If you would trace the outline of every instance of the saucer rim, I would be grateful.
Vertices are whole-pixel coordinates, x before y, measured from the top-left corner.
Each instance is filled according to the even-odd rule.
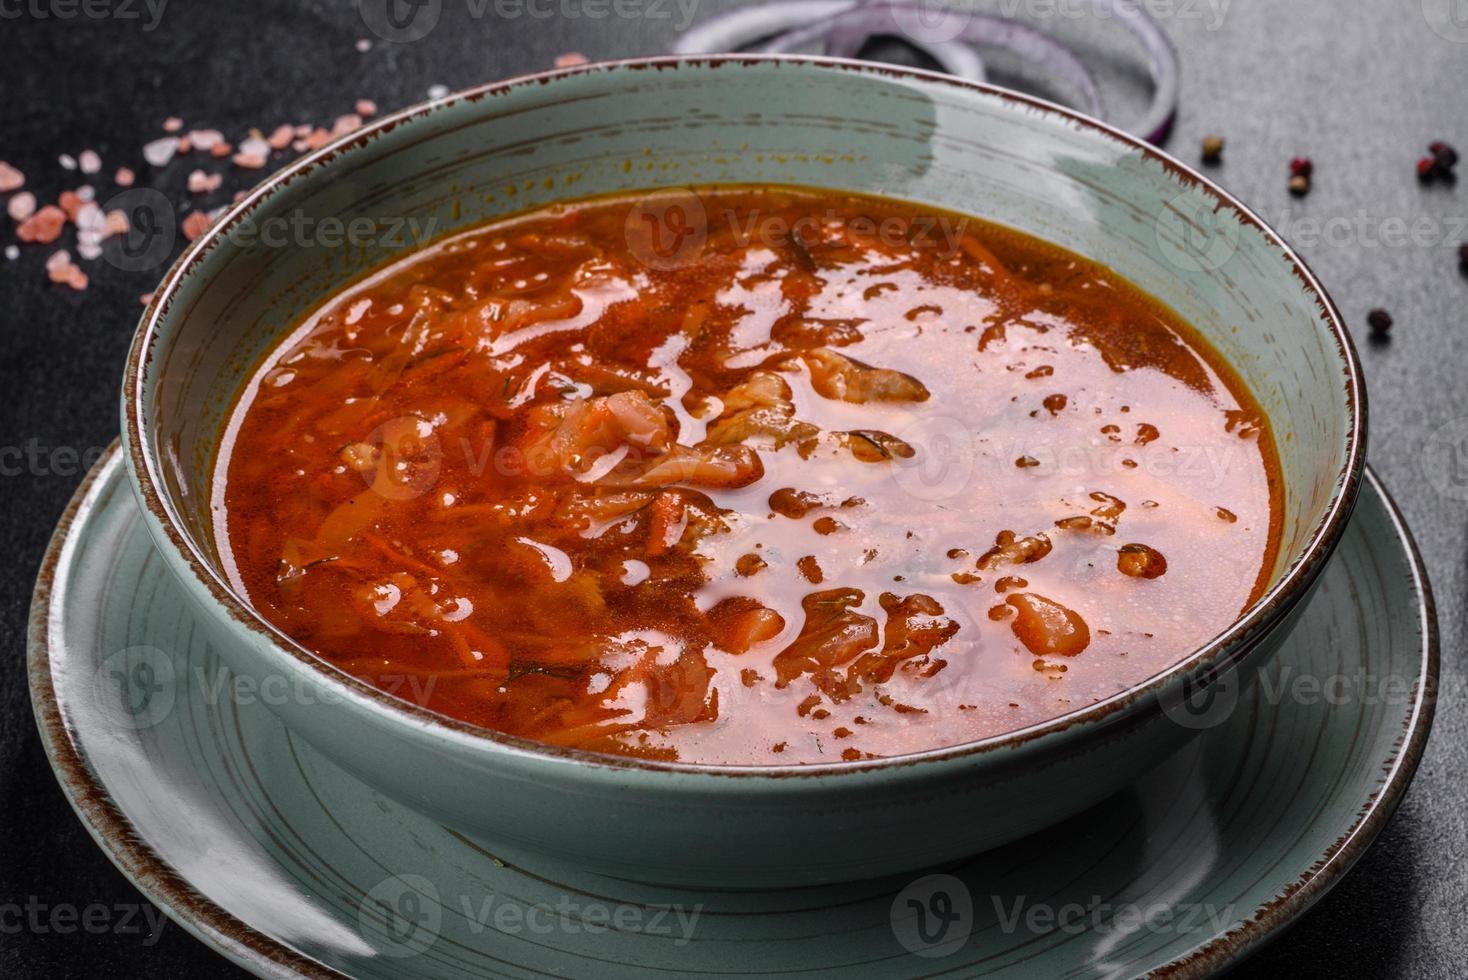
[[[257,930],[200,893],[164,861],[142,837],[91,770],[72,737],[55,692],[51,670],[50,615],[59,570],[75,548],[91,514],[106,491],[127,492],[120,441],[115,439],[82,481],[56,525],[40,567],[30,606],[27,646],[27,668],[32,706],[45,754],[71,808],[103,852],[144,896],[194,937],[249,972],[269,978],[339,978],[348,976]],[[1413,686],[1414,700],[1382,786],[1368,798],[1351,827],[1300,875],[1243,923],[1153,971],[1150,976],[1180,979],[1214,975],[1250,956],[1283,932],[1336,885],[1368,849],[1392,817],[1418,769],[1433,723],[1440,666],[1439,634],[1435,600],[1420,551],[1395,500],[1368,463],[1362,482],[1380,497],[1408,561],[1412,588],[1420,597],[1421,671]]]

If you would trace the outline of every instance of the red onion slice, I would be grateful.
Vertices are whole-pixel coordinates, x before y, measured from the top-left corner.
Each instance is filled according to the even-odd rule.
[[[782,40],[802,31],[823,35],[823,53],[835,57],[858,58],[860,50],[876,33],[867,28],[859,19],[845,16],[861,10],[867,5],[865,1],[849,7],[833,20],[823,25],[808,25],[769,39],[754,50],[775,53]],[[917,38],[906,36],[904,40],[928,54],[949,74],[972,81],[983,82],[987,81],[987,73],[981,54],[962,40]],[[805,45],[802,41],[793,46],[779,48],[781,52],[793,51]]]
[[[1080,96],[1088,113],[1099,118],[1105,115],[1098,87],[1085,65],[1066,47],[1048,35],[1020,21],[949,7],[941,8],[952,13],[940,23],[923,23],[937,9],[927,0],[875,0],[836,13],[821,23],[787,32],[763,46],[762,50],[772,53],[787,53],[795,51],[814,40],[840,30],[872,36],[885,35],[916,42],[914,35],[930,31],[929,37],[921,39],[922,43],[959,40],[1005,48],[1028,60],[1039,63],[1057,76]]]
[[[1138,40],[1145,52],[1154,89],[1152,101],[1141,120],[1129,127],[1129,131],[1154,144],[1166,139],[1174,122],[1180,95],[1180,71],[1177,51],[1170,38],[1155,19],[1134,0],[1118,3],[1114,0],[1094,0],[1098,5],[1098,15],[1104,14],[1120,21]]]
[[[736,52],[751,44],[778,36],[795,29],[828,22],[829,18],[858,6],[855,0],[787,0],[757,7],[739,9],[701,24],[685,33],[671,49],[673,54],[699,54]],[[907,37],[914,46],[928,54],[948,73],[975,81],[985,81],[982,58],[967,45],[959,41],[928,41]],[[796,47],[824,40],[823,53],[839,57],[855,57],[867,36],[855,41],[846,40],[837,51],[820,30]]]
[[[686,33],[672,51],[679,54],[731,52],[763,40],[760,51],[791,53],[818,43],[823,53],[854,58],[868,38],[879,35],[898,37],[931,55],[948,73],[980,82],[985,78],[984,62],[970,44],[1000,46],[1047,68],[1079,95],[1087,113],[1104,119],[1102,101],[1093,77],[1071,50],[1038,29],[1011,18],[978,13],[954,0],[870,0],[853,5],[849,0],[792,0],[753,8],[745,8],[714,19]],[[1115,18],[1139,41],[1147,57],[1154,88],[1153,100],[1141,119],[1129,130],[1155,144],[1166,137],[1174,121],[1179,93],[1179,70],[1176,50],[1158,23],[1134,0],[1091,0],[1097,17]]]

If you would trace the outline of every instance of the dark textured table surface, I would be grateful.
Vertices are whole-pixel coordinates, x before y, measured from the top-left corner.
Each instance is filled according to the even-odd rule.
[[[1182,114],[1168,149],[1191,161],[1205,132],[1227,136],[1226,160],[1212,173],[1301,249],[1356,329],[1371,393],[1370,460],[1394,492],[1418,537],[1437,593],[1443,631],[1443,690],[1430,748],[1406,800],[1377,844],[1340,886],[1278,941],[1238,971],[1241,976],[1458,978],[1468,975],[1468,709],[1461,682],[1468,505],[1468,409],[1459,403],[1468,373],[1468,277],[1458,272],[1456,247],[1468,237],[1468,194],[1462,184],[1419,187],[1412,166],[1431,138],[1468,144],[1468,0],[1148,0],[1182,50]],[[57,155],[95,148],[106,161],[98,198],[112,194],[111,172],[127,164],[183,207],[186,163],[151,172],[139,151],[171,114],[231,136],[284,121],[330,122],[364,96],[389,109],[420,100],[434,83],[455,88],[548,67],[558,53],[576,49],[595,59],[664,52],[688,18],[702,20],[728,6],[708,0],[623,5],[632,16],[595,15],[611,6],[561,0],[536,6],[443,0],[443,22],[422,41],[356,50],[367,31],[351,0],[151,0],[0,0],[0,157],[26,172],[37,195],[49,199],[87,178],[60,170]],[[35,735],[24,676],[25,622],[33,580],[48,537],[83,468],[117,433],[116,393],[125,350],[140,311],[139,298],[162,272],[124,272],[100,260],[84,264],[93,282],[83,293],[46,282],[44,248],[0,264],[0,509],[5,555],[0,571],[0,973],[9,977],[161,977],[235,974],[233,968],[173,924],[151,937],[123,920],[140,897],[93,844],[63,799]],[[1090,0],[987,0],[984,7],[1031,14],[1088,48],[1123,123],[1143,93],[1136,60],[1088,15]],[[31,928],[15,910],[109,907],[101,929]],[[1316,163],[1313,192],[1301,200],[1287,195],[1287,161],[1300,153]],[[1364,316],[1380,305],[1397,320],[1389,344],[1365,343]],[[212,206],[249,182],[249,173],[229,173]],[[11,224],[0,218],[0,247],[15,241]]]

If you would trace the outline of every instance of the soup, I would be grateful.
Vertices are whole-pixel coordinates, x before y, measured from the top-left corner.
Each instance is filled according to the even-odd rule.
[[[544,743],[643,758],[714,764],[809,763],[876,758],[957,744],[1045,721],[1116,694],[1171,666],[1228,626],[1264,589],[1278,555],[1281,489],[1269,423],[1234,372],[1175,314],[1095,263],[1002,227],[893,200],[782,188],[729,187],[576,202],[492,223],[431,245],[330,296],[267,356],[240,396],[223,437],[215,484],[216,535],[237,589],[276,627],[342,670],[456,719]]]

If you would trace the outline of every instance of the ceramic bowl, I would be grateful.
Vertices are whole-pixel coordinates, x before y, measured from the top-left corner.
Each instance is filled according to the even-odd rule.
[[[1196,733],[1197,692],[1216,693],[1274,655],[1342,532],[1361,480],[1365,404],[1358,364],[1340,317],[1305,265],[1251,212],[1177,161],[1103,124],[1016,94],[915,71],[808,58],[659,59],[595,65],[499,83],[391,115],[272,176],[225,215],[172,267],[145,316],[132,348],[122,400],[129,472],[161,556],[202,612],[210,640],[232,670],[280,693],[269,702],[287,727],[372,786],[470,836],[511,843],[612,875],[658,882],[739,887],[849,880],[924,866],[1000,845],[1096,803],[1183,747]],[[549,747],[465,725],[379,691],[329,666],[258,618],[222,575],[212,524],[211,476],[224,421],[243,380],[291,323],[338,285],[402,254],[390,226],[442,234],[558,200],[610,192],[738,182],[806,185],[882,194],[964,212],[1016,228],[1101,262],[1154,295],[1196,326],[1237,369],[1270,415],[1279,444],[1285,489],[1282,551],[1268,592],[1223,633],[1166,672],[1108,700],[1011,735],[891,759],[799,767],[720,767],[641,762]],[[377,229],[352,245],[321,230]]]

